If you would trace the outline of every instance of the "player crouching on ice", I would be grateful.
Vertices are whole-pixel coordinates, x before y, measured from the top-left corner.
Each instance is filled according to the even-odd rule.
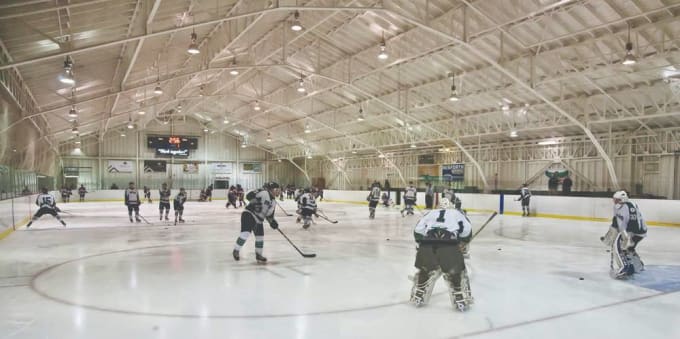
[[[471,239],[472,225],[461,211],[453,209],[448,199],[442,198],[438,210],[434,210],[427,214],[419,221],[414,230],[414,236],[418,245],[415,266],[418,270],[413,279],[414,283],[412,288],[410,301],[418,307],[428,304],[435,283],[442,274],[449,285],[449,293],[453,307],[461,311],[466,311],[472,302],[472,298],[464,260],[461,250],[461,245],[468,243]]]
[[[647,234],[647,227],[643,217],[637,205],[629,200],[627,193],[624,191],[618,191],[613,195],[614,205],[614,215],[611,226],[606,234],[599,239],[606,245],[611,247],[610,274],[617,279],[627,279],[635,273],[638,273],[644,270],[644,265],[636,251],[636,246]]]
[[[52,195],[48,193],[48,189],[44,186],[41,190],[41,194],[38,195],[35,202],[39,207],[38,211],[34,215],[31,219],[26,226],[27,228],[31,226],[34,221],[38,220],[41,216],[45,214],[49,214],[58,220],[64,227],[66,224],[57,213],[59,210],[56,205],[56,198]]]
[[[278,222],[274,219],[275,205],[275,197],[280,194],[280,186],[274,182],[270,182],[265,184],[263,188],[255,191],[250,191],[245,197],[249,201],[241,215],[241,232],[236,242],[233,252],[233,257],[236,261],[240,260],[240,250],[252,232],[255,234],[255,243],[256,259],[258,263],[266,263],[267,258],[263,256],[264,232],[263,223],[265,219],[269,222],[271,229],[278,229]]]

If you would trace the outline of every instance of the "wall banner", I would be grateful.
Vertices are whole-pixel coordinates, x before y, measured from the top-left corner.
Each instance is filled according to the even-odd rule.
[[[212,172],[215,173],[227,174],[231,174],[233,170],[233,163],[212,163]]]
[[[112,173],[132,173],[133,171],[133,163],[132,161],[116,160],[108,160],[107,172]]]
[[[465,165],[464,163],[456,163],[454,164],[442,165],[442,176],[445,181],[464,181]]]
[[[184,173],[193,174],[197,174],[199,171],[199,167],[198,163],[186,163],[184,164],[183,165],[183,171]]]

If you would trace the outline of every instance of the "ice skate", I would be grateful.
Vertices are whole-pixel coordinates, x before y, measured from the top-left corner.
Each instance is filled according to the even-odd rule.
[[[401,210],[400,213],[402,217],[405,217],[404,212],[404,210]]]
[[[168,221],[169,221],[168,215],[166,213],[165,220]]]
[[[130,218],[129,216],[130,222],[134,222],[134,221],[131,215]]]
[[[186,221],[180,217],[179,221],[180,223],[184,223]]]
[[[135,218],[136,222],[140,223],[141,221],[142,220],[138,217],[140,216],[136,216]]]
[[[60,219],[60,223],[65,227],[66,225],[65,221],[61,220]]]
[[[33,221],[31,219],[31,222],[30,220],[26,226],[28,228],[31,226]]]
[[[161,214],[159,218],[159,220],[162,220],[163,219],[162,214]]]
[[[177,225],[178,220],[176,219],[178,218],[175,218],[174,223],[174,225]]]
[[[267,262],[267,258],[261,255],[256,253],[256,259],[257,263],[261,264],[265,264]]]
[[[464,296],[462,292],[457,292],[453,294],[453,295],[455,307],[461,312],[464,312],[468,310],[468,306]]]
[[[237,250],[233,250],[232,254],[235,261],[239,261],[240,259],[239,251]]]

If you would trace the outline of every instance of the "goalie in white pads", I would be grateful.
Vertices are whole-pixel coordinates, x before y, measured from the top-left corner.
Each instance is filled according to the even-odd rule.
[[[419,270],[414,277],[414,284],[412,288],[410,301],[419,307],[425,305],[429,302],[436,280],[443,275],[449,286],[449,293],[453,307],[461,311],[466,311],[472,302],[472,298],[463,256],[460,247],[461,243],[467,243],[471,240],[472,228],[471,224],[462,212],[452,207],[448,199],[442,198],[439,207],[426,215],[419,221],[414,230],[414,237],[419,245],[414,266]]]
[[[614,215],[611,226],[605,236],[601,237],[601,241],[611,248],[611,257],[610,264],[612,276],[618,279],[626,279],[634,274],[644,270],[644,265],[636,251],[636,246],[647,234],[647,227],[643,217],[637,205],[629,200],[627,193],[624,191],[618,191],[613,195],[614,205]]]

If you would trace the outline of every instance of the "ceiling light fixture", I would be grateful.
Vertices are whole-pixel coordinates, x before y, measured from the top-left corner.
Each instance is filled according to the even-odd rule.
[[[78,114],[75,105],[72,105],[71,109],[69,111],[68,116],[71,118],[77,118],[78,116]]]
[[[451,94],[449,98],[449,101],[454,102],[458,101],[459,99],[457,92],[457,90],[455,84],[455,76],[452,72],[451,77],[452,79]]]
[[[131,118],[130,117],[127,125],[128,130],[129,129],[133,129],[134,127],[134,125]]]
[[[412,143],[410,146],[410,148],[417,148],[416,144]]]
[[[304,132],[306,133],[310,133],[311,132],[310,125],[307,123],[305,126]]]
[[[296,10],[294,13],[294,19],[292,23],[290,29],[296,32],[297,32],[302,30],[303,28],[299,20],[299,12]]]
[[[225,117],[223,121],[223,124],[229,124],[229,122],[228,118]]]
[[[363,115],[363,110],[361,107],[359,110],[359,115],[356,120],[360,122],[365,120],[364,113]]]
[[[209,132],[209,129],[206,127],[204,127],[203,130],[205,133]]]
[[[125,137],[127,135],[123,132],[121,132],[120,136],[123,137]]]
[[[271,134],[272,133],[268,133],[267,136],[266,140],[267,142],[271,142],[272,141]]]
[[[386,45],[384,35],[384,30],[383,33],[381,41],[379,48],[380,48],[380,51],[377,57],[381,60],[385,60],[388,59],[389,56],[386,51]]]
[[[385,158],[385,155],[381,153],[378,155],[378,158]]]
[[[245,140],[244,140],[241,145],[241,148],[246,148],[247,146],[247,144]]]
[[[71,131],[73,134],[78,134],[79,132],[78,127],[76,126],[74,126]]]
[[[160,82],[157,82],[157,84],[155,88],[154,89],[154,94],[158,95],[162,95],[163,93],[163,91],[160,85]]]
[[[625,46],[626,52],[626,54],[622,62],[623,65],[633,65],[637,62],[637,58],[632,54],[633,45],[631,41],[630,36],[631,28],[629,23],[628,26],[628,34],[627,41]]]
[[[236,62],[236,58],[234,57],[230,66],[232,68],[229,73],[233,76],[235,76],[239,74],[239,70],[235,67],[237,67]]]
[[[261,110],[261,106],[260,106],[258,101],[256,100],[254,103],[253,109],[256,111],[260,111]]]
[[[187,50],[188,53],[192,55],[196,55],[201,53],[200,52],[197,42],[197,36],[195,32],[195,31],[192,30],[191,37],[191,42]]]
[[[302,93],[306,92],[306,88],[304,86],[304,81],[303,76],[301,73],[300,78],[298,85],[297,91],[300,93]]]
[[[64,62],[63,71],[60,75],[59,78],[60,82],[70,85],[75,85],[75,80],[73,70],[73,63],[69,56],[66,56],[66,58]]]
[[[540,145],[554,145],[559,144],[559,141],[558,141],[554,139],[549,139],[551,140],[546,140],[538,142],[537,144]]]
[[[518,137],[518,132],[516,130],[512,130],[510,133],[510,137],[514,138]]]

